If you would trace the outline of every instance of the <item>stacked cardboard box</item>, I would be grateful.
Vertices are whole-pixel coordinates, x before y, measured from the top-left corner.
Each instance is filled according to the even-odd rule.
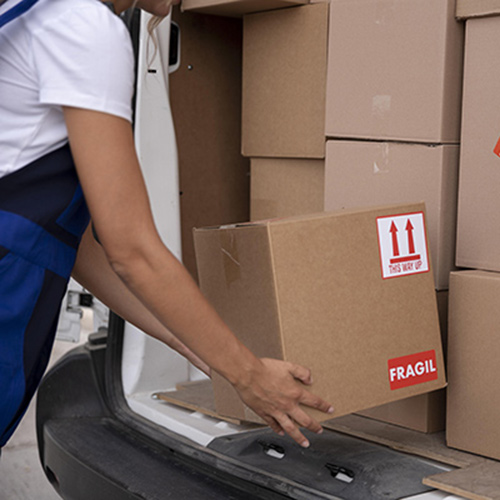
[[[498,362],[500,355],[500,341],[498,333],[498,325],[500,321],[498,304],[500,300],[500,273],[477,270],[465,270],[451,274],[450,299],[448,366],[448,374],[449,380],[446,434],[448,446],[490,457],[500,460],[500,442],[498,430],[498,416],[500,408],[500,394],[498,390],[498,381],[500,377],[500,366]]]
[[[449,370],[449,391],[447,415],[447,442],[449,446],[494,458],[500,460],[500,441],[498,437],[498,415],[500,408],[497,387],[500,346],[498,331],[498,302],[500,298],[500,220],[499,216],[500,200],[498,193],[500,163],[498,143],[500,132],[498,113],[500,98],[498,87],[500,72],[497,65],[491,62],[496,58],[500,41],[500,2],[496,0],[457,0],[457,17],[465,20],[466,36],[464,67],[463,105],[458,206],[457,245],[457,265],[473,269],[452,274],[450,287]]]
[[[320,159],[284,158],[251,158],[250,216],[251,220],[258,220],[321,212],[323,211],[324,169],[324,161]]]
[[[343,140],[338,139],[327,141],[325,184],[325,210],[335,210],[386,203],[396,203],[425,200],[436,290],[448,290],[450,270],[454,268],[456,212],[459,148],[454,144],[424,145],[413,143]]]
[[[328,138],[325,171],[325,210],[334,210],[387,202],[425,201],[436,289],[439,302],[446,300],[450,271],[455,270],[455,238],[460,128],[463,40],[463,25],[455,20],[455,2],[451,0],[356,1],[332,0],[330,7],[330,26],[326,110],[326,134]],[[363,412],[364,415],[426,432],[433,432],[444,428],[445,392],[436,393]]]
[[[326,168],[325,208],[329,210],[387,201],[397,202],[422,200],[426,202],[431,236],[432,254],[437,290],[448,289],[448,273],[453,269],[454,253],[458,152],[460,126],[463,44],[463,25],[455,20],[455,2],[451,0],[406,0],[395,2],[388,0],[362,0],[354,2],[347,0],[332,0],[330,8],[330,26],[326,113],[326,134],[329,140]],[[406,147],[396,142],[410,143]]]
[[[473,18],[466,21],[466,44],[464,68],[462,136],[457,236],[457,264],[462,267],[476,268],[495,271],[500,271],[500,254],[498,250],[500,243],[500,232],[498,228],[500,221],[500,199],[497,188],[500,178],[500,160],[496,146],[500,136],[500,127],[498,117],[498,107],[500,103],[500,96],[498,89],[500,70],[496,64],[492,64],[492,57],[496,56],[498,44],[500,43],[500,6],[497,11],[498,16]],[[481,7],[483,2],[474,2]]]
[[[270,218],[323,211],[325,139],[324,132],[328,22],[328,3],[320,3],[244,16],[242,110],[242,153],[251,159],[251,206],[251,219]]]

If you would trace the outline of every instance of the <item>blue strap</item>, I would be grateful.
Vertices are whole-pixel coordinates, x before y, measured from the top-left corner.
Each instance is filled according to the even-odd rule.
[[[76,250],[66,245],[44,230],[44,228],[24,217],[6,211],[0,210],[0,245],[6,248],[34,264],[49,270],[64,278],[69,278],[76,258]]]
[[[30,9],[38,0],[22,0],[9,10],[4,13],[0,16],[0,28],[9,22],[18,17]]]

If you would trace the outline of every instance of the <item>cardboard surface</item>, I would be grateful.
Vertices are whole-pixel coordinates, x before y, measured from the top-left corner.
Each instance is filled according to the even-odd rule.
[[[500,14],[500,0],[457,0],[456,11],[456,17],[463,20],[468,18],[498,15]]]
[[[427,252],[423,226],[418,230],[423,239],[415,237],[415,251],[401,249],[398,259],[412,259],[410,266],[393,264],[391,268],[395,274],[388,276],[386,266],[393,256],[385,254],[394,242],[389,231],[390,224],[407,224],[411,217],[416,228],[422,220],[423,203],[348,212],[311,215],[233,227],[195,230],[195,243],[201,290],[236,334],[256,355],[289,360],[311,368],[315,381],[311,390],[333,403],[338,416],[439,389],[446,385],[434,285],[431,271],[425,262]],[[237,394],[214,378],[214,386],[217,409],[220,413],[242,419],[252,419],[240,403]],[[318,419],[325,420],[326,415],[309,409]],[[427,361],[433,352],[436,361]]]
[[[426,433],[438,432],[444,430],[445,426],[445,413],[446,401],[445,397],[446,391],[444,389],[417,396],[403,400],[390,403],[371,409],[359,412],[360,415],[407,428]]]
[[[463,24],[455,20],[455,0],[332,0],[330,6],[330,21],[326,113],[326,135],[330,137],[384,139],[431,143],[458,143],[460,138],[460,122],[463,46]]]
[[[500,106],[500,94],[498,90],[498,83],[500,79],[500,66],[491,63],[491,54],[495,54],[500,43],[500,16],[489,18],[471,19],[466,22],[467,34],[464,81],[464,92],[458,209],[457,242],[456,264],[461,267],[500,271],[500,199],[497,188],[500,182],[500,158],[493,152],[500,136],[500,128],[498,120],[498,110]]]
[[[326,80],[326,62],[328,19],[328,3],[319,3],[294,8],[246,16],[244,20],[243,64],[243,94],[242,151],[245,156],[257,157],[324,158],[325,150],[324,127]]]
[[[241,17],[246,14],[294,6],[308,3],[308,0],[182,0],[182,7],[183,11],[188,11],[206,14],[235,17]]]
[[[359,412],[359,415],[375,419],[421,432],[428,433],[433,433],[445,430],[446,410],[446,389],[440,390],[391,403],[374,408]],[[438,291],[436,293],[444,357],[446,362],[447,342],[448,302],[448,291]]]
[[[251,161],[250,220],[258,220],[320,212],[324,210],[324,180],[325,164],[324,160],[305,159],[252,158]]]
[[[177,7],[173,11],[173,20],[180,25],[181,42],[180,68],[170,75],[169,86],[170,100],[177,142],[179,164],[183,262],[193,276],[197,277],[192,230],[194,226],[212,225],[249,220],[249,161],[241,156],[241,50],[242,24],[241,20],[189,13],[181,14]]]
[[[500,436],[498,430],[498,417],[500,410],[500,396],[497,382],[500,378],[500,339],[498,335],[498,326],[500,322],[500,311],[498,306],[500,299],[500,274],[481,271],[460,271],[451,274],[448,355],[448,372],[449,376],[447,422],[447,442],[449,446],[500,460]]]
[[[500,500],[500,463],[495,463],[491,462],[478,465],[474,467],[452,471],[424,478],[423,484],[472,500]]]
[[[459,146],[451,145],[434,147],[425,145],[381,142],[333,140],[327,142],[327,151],[325,169],[325,210],[338,210],[372,206],[385,203],[407,203],[424,201],[426,205],[427,221],[436,288],[443,291],[448,288],[450,271],[455,269],[456,224],[459,157]]]

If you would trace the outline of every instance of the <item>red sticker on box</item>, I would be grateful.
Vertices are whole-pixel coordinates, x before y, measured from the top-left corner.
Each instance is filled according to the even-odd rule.
[[[377,217],[377,226],[382,278],[385,279],[428,272],[430,268],[428,255],[425,223],[423,211],[405,214]]]
[[[388,361],[388,369],[390,386],[391,390],[394,390],[435,380],[438,378],[436,358],[435,350],[433,350],[423,352],[396,358],[392,359]]]
[[[500,138],[499,138],[493,151],[496,155],[500,157]]]

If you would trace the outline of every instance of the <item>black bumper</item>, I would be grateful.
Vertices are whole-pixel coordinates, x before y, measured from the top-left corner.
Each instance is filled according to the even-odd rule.
[[[158,444],[125,425],[113,416],[103,396],[104,346],[87,345],[72,350],[46,375],[39,390],[37,402],[37,435],[41,462],[47,477],[61,497],[67,500],[116,500],[147,499],[200,500],[223,499],[248,500],[258,498],[285,498],[257,487],[253,484],[238,480],[198,461],[182,455],[172,449]]]
[[[429,487],[422,485],[422,478],[443,471],[426,461],[355,438],[327,431],[320,436],[308,434],[312,444],[311,449],[305,450],[266,429],[218,438],[207,448],[199,446],[130,412],[126,406],[117,383],[119,370],[110,357],[114,350],[103,343],[91,342],[87,345],[75,349],[62,358],[45,377],[39,390],[37,404],[37,432],[41,463],[49,480],[61,497],[67,500],[127,500],[131,499],[216,500],[272,500],[297,499],[320,500],[394,500],[429,491]],[[277,459],[269,456],[268,450],[282,453],[284,457]]]

